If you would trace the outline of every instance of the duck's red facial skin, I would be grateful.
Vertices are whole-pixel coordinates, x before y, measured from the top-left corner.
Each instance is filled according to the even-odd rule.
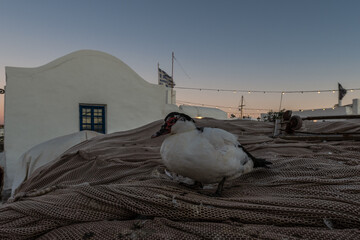
[[[178,118],[176,117],[172,117],[170,118],[165,122],[166,128],[167,129],[171,131],[171,127],[177,122]]]
[[[171,131],[171,127],[177,122],[178,118],[176,117],[170,117],[170,118],[166,120],[164,124],[161,126],[160,130],[151,136],[151,138],[155,138],[160,136],[162,135],[169,134]]]

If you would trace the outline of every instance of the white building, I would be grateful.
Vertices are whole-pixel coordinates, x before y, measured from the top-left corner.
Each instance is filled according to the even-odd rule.
[[[106,53],[90,50],[82,50],[67,55],[40,67],[30,68],[6,67],[5,121],[5,140],[4,144],[6,164],[5,175],[5,190],[12,180],[16,167],[20,164],[16,161],[23,153],[36,145],[53,138],[84,130],[92,130],[104,133],[110,133],[135,128],[156,120],[162,119],[169,112],[179,110],[175,105],[166,104],[170,101],[170,91],[166,87],[148,83],[122,61]]]
[[[196,106],[180,105],[179,107],[180,111],[184,112],[188,115],[193,118],[197,118],[210,117],[223,120],[228,119],[227,114],[227,113],[221,110],[216,108],[212,108]]]
[[[122,61],[106,53],[90,50],[81,50],[69,54],[40,67],[32,68],[6,67],[5,122],[5,140],[4,145],[5,160],[0,158],[0,165],[5,168],[5,190],[10,188],[17,170],[32,157],[20,157],[26,152],[30,154],[29,149],[34,149],[38,152],[42,152],[34,146],[58,137],[75,133],[81,130],[90,130],[102,133],[109,133],[133,129],[163,118],[170,112],[174,111],[187,112],[170,103],[174,102],[175,94],[171,95],[171,89],[147,82]],[[203,117],[212,117],[217,118],[219,111],[208,110]]]
[[[316,109],[307,110],[293,111],[292,115],[297,115],[303,118],[307,117],[320,116],[328,116],[349,115],[359,115],[360,113],[360,99],[353,99],[353,100],[352,104],[341,106],[336,106],[332,108],[328,108]]]
[[[353,99],[353,100],[352,104],[350,104],[342,106],[337,105],[331,108],[327,108],[315,109],[306,110],[292,111],[292,116],[296,115],[301,117],[302,118],[308,117],[327,116],[332,116],[353,115],[360,115],[360,99]],[[261,113],[261,120],[264,121],[265,117],[269,114],[265,113]]]

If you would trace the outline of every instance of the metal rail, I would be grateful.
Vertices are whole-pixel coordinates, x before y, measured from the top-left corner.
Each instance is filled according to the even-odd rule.
[[[360,141],[360,136],[358,135],[316,135],[312,136],[298,135],[289,135],[285,136],[279,136],[279,138],[289,140],[295,140],[312,141],[316,140],[327,141],[334,141],[351,140]]]
[[[335,119],[360,119],[360,115],[335,115],[333,116],[319,116],[307,117],[301,119],[303,120],[318,120]]]

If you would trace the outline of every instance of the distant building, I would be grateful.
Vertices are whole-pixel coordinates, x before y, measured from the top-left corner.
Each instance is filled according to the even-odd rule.
[[[360,99],[353,99],[353,100],[352,104],[341,106],[336,105],[332,108],[313,109],[309,110],[305,110],[293,111],[292,115],[297,115],[304,118],[306,117],[317,116],[326,116],[347,115],[359,115],[360,113]]]
[[[210,108],[206,107],[196,106],[180,105],[179,108],[180,110],[188,115],[193,118],[199,118],[208,117],[215,118],[221,120],[223,120],[228,119],[227,114],[225,111],[215,108]]]
[[[335,105],[334,107],[330,108],[326,108],[314,109],[306,110],[292,111],[292,115],[297,115],[303,118],[307,117],[320,116],[332,116],[353,115],[360,115],[360,99],[353,99],[353,100],[352,104],[345,105],[343,106]],[[261,113],[260,117],[262,121],[264,121],[265,117],[269,114],[265,113]]]

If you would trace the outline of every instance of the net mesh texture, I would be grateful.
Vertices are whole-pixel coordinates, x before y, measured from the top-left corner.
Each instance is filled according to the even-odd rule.
[[[151,135],[160,128],[162,121],[157,121],[137,129],[99,136],[74,146],[57,159],[36,170],[29,179],[19,187],[14,197],[0,207],[0,239],[328,239],[360,239],[360,143],[355,141],[327,141],[304,142],[271,138],[274,124],[254,121],[201,119],[196,121],[199,127],[205,126],[222,128],[239,136],[239,142],[256,157],[265,158],[273,163],[270,169],[257,169],[234,180],[225,182],[225,188],[221,197],[209,197],[208,193],[214,192],[217,188],[194,189],[181,185],[165,173],[165,168],[161,161],[159,150],[164,137],[150,139]],[[313,132],[320,131],[360,132],[360,121],[355,121],[308,123],[304,128]]]

